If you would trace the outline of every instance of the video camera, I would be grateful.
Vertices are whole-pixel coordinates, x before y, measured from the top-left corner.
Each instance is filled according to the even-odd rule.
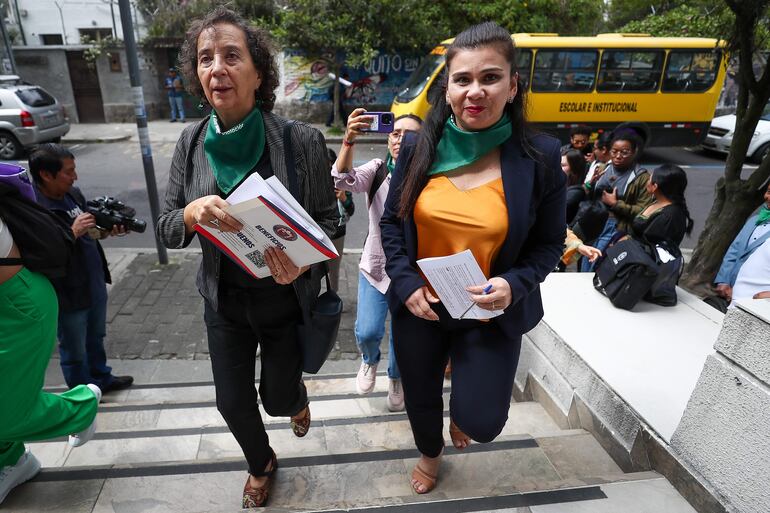
[[[128,231],[142,233],[146,230],[147,222],[135,218],[136,210],[128,206],[112,197],[104,196],[87,201],[86,210],[94,216],[97,225],[100,229],[111,231],[115,225],[122,226]]]

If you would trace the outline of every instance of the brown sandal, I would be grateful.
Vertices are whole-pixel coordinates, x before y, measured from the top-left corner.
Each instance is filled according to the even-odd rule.
[[[309,406],[309,402],[302,411],[307,412],[302,416],[292,416],[290,424],[292,430],[295,436],[300,437],[304,437],[308,432],[310,427],[311,419],[311,414]]]
[[[258,477],[267,476],[267,480],[263,486],[259,488],[253,488],[250,484],[250,477],[248,477],[243,491],[242,509],[266,507],[269,497],[269,493],[273,483],[275,473],[278,467],[278,462],[274,451],[271,458],[271,468],[259,475],[253,477]]]
[[[412,487],[416,494],[422,494],[428,493],[435,488],[437,480],[437,476],[428,473],[420,467],[419,462],[415,466],[412,473]],[[424,491],[418,490],[418,485],[421,485],[425,487]]]
[[[463,450],[469,446],[471,442],[471,438],[459,429],[450,418],[450,424],[449,429],[450,437],[455,448],[459,450]]]

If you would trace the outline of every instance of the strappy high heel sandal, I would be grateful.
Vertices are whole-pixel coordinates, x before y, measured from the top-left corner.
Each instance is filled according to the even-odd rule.
[[[274,481],[274,476],[278,466],[277,456],[273,450],[271,461],[270,470],[266,470],[261,474],[253,477],[261,477],[266,476],[267,480],[263,486],[258,488],[253,488],[250,483],[250,477],[248,477],[243,491],[242,509],[265,507],[268,501],[270,490]]]
[[[305,436],[309,430],[310,425],[311,421],[311,414],[309,406],[309,402],[302,411],[306,412],[303,416],[295,416],[291,417],[290,425],[294,435],[301,438]],[[300,411],[300,415],[303,413]]]
[[[463,450],[470,445],[471,441],[470,437],[460,430],[454,423],[450,417],[450,424],[449,429],[450,437],[455,448],[459,450]]]

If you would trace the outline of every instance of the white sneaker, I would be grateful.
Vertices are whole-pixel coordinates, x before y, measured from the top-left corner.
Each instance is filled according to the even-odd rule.
[[[360,394],[368,394],[374,389],[377,369],[377,364],[368,364],[362,361],[361,366],[357,374],[356,381],[357,392]]]
[[[404,397],[402,385],[400,379],[389,379],[389,384],[387,400],[387,407],[390,412],[396,412],[403,411],[405,408]]]
[[[69,436],[68,442],[71,447],[80,447],[92,439],[96,431],[96,417],[93,422],[84,430],[76,434]],[[93,392],[97,399],[97,403],[100,402],[102,395],[101,389],[95,384],[88,384],[87,387]]]
[[[27,449],[16,464],[12,466],[7,466],[0,468],[0,504],[2,503],[13,488],[31,479],[40,472],[41,465],[38,459]]]

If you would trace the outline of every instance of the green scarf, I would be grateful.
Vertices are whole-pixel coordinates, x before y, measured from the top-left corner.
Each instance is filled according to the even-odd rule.
[[[204,141],[204,150],[211,166],[219,189],[225,194],[229,194],[249,173],[254,168],[264,152],[265,142],[265,131],[262,113],[259,108],[255,108],[238,124],[225,132],[221,132],[217,116],[215,112],[211,115]]]
[[[763,205],[763,206],[758,213],[758,218],[756,224],[758,226],[770,222],[770,209],[767,205]]]
[[[501,119],[493,126],[484,130],[473,132],[464,131],[457,126],[451,116],[447,121],[440,141],[437,147],[436,156],[431,168],[428,172],[429,176],[450,171],[464,166],[476,161],[509,138],[512,133],[512,125],[508,115],[503,115]]]
[[[388,152],[388,155],[386,159],[386,166],[388,170],[389,173],[392,173],[395,167],[395,164],[391,155]]]

